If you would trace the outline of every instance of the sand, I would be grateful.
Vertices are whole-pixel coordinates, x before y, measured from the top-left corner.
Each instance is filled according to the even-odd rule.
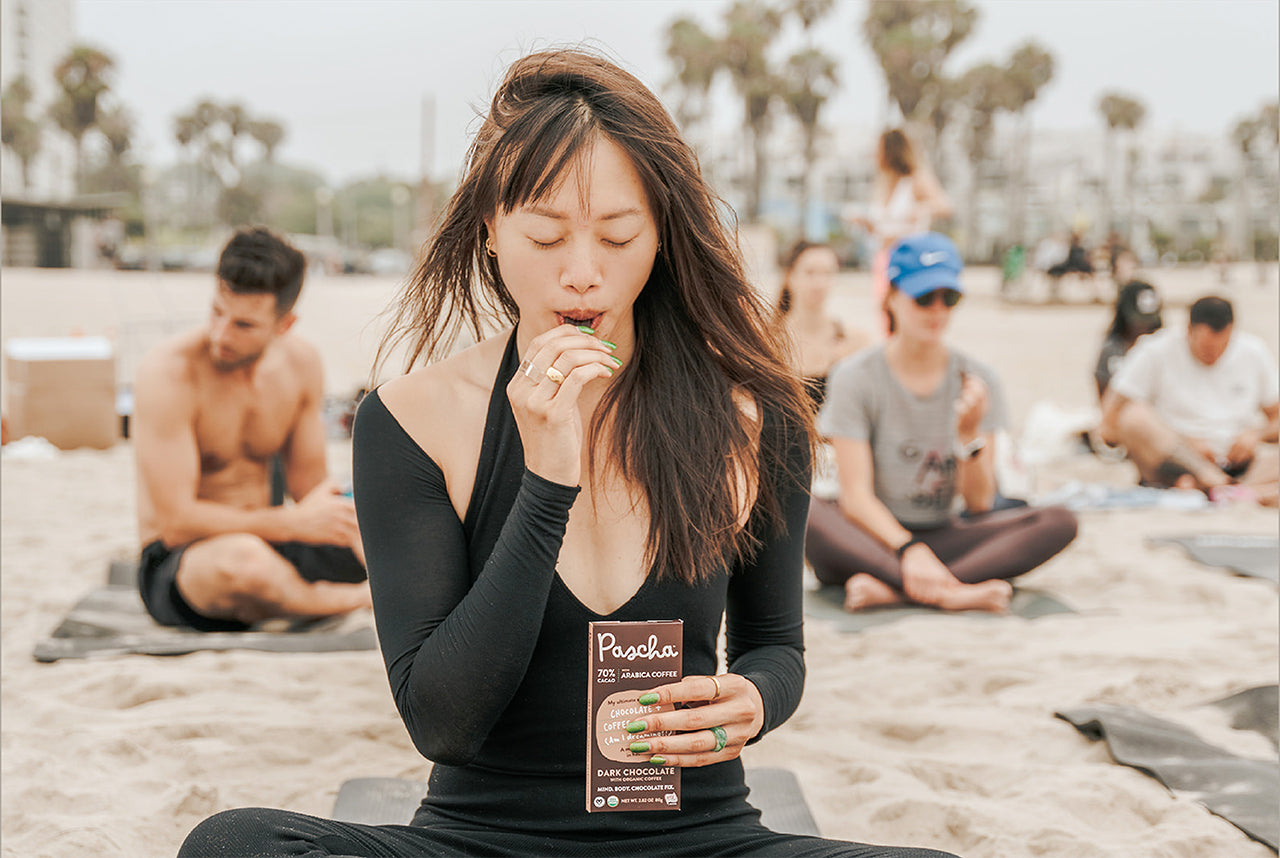
[[[1272,853],[1228,823],[1134,770],[1111,763],[1105,750],[1053,715],[1054,710],[1102,702],[1133,706],[1192,727],[1207,739],[1247,756],[1273,758],[1274,748],[1254,734],[1233,731],[1200,705],[1246,687],[1275,682],[1280,665],[1277,587],[1196,564],[1175,549],[1145,547],[1143,537],[1192,532],[1277,533],[1277,512],[1232,505],[1197,513],[1160,510],[1082,513],[1078,541],[1023,582],[1056,594],[1080,613],[1035,619],[926,616],[847,635],[818,620],[806,625],[809,676],[802,705],[790,721],[744,754],[747,764],[793,768],[825,836],[871,842],[931,846],[974,858],[1051,855],[1057,858],[1264,858]],[[267,805],[326,815],[342,780],[364,776],[426,777],[430,765],[413,751],[392,704],[378,653],[288,655],[243,652],[35,663],[30,652],[77,598],[104,581],[108,559],[136,552],[132,450],[124,441],[107,451],[71,451],[46,460],[3,459],[0,543],[0,778],[0,838],[5,856],[161,856],[173,854],[187,831],[210,813],[234,806]],[[209,275],[5,270],[1,337],[82,334],[112,335],[125,381],[140,351],[164,331],[202,318],[212,286]],[[995,301],[996,273],[970,271],[971,294],[956,315],[952,341],[1000,369],[1015,435],[1037,402],[1077,411],[1093,405],[1091,369],[1110,311],[1101,305],[1007,307]],[[348,394],[364,382],[378,329],[364,326],[394,293],[393,279],[316,278],[303,295],[300,330],[325,344],[327,386],[335,396]],[[1258,285],[1253,270],[1237,269],[1226,288],[1208,268],[1150,272],[1169,302],[1168,322],[1183,325],[1188,299],[1221,288],[1236,301],[1240,325],[1277,347],[1277,282]],[[1129,485],[1133,470],[1080,453],[1038,465],[1033,475],[1037,493],[1077,479]],[[871,328],[866,276],[842,274],[835,307],[852,323]],[[349,442],[333,440],[330,467],[339,476],[349,472]]]

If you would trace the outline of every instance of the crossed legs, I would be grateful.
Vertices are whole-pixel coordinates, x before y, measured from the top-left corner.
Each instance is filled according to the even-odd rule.
[[[183,553],[176,577],[176,586],[181,595],[196,612],[207,617],[252,623],[271,618],[307,618],[340,614],[371,605],[368,581],[350,582],[326,580],[306,580],[294,565],[265,541],[251,534],[229,534],[202,540],[191,545]]]
[[[914,532],[962,584],[980,587],[987,582],[1007,581],[1044,563],[1073,540],[1077,529],[1076,517],[1063,507],[1006,509],[967,520],[954,520],[938,528]],[[806,540],[806,554],[820,582],[845,585],[847,609],[906,601],[898,559],[892,551],[859,525],[845,517],[835,502],[816,499],[811,504]],[[983,592],[973,591],[974,607],[983,608]]]
[[[1125,446],[1130,458],[1138,468],[1143,481],[1151,484],[1208,490],[1234,483],[1253,487],[1261,502],[1274,505],[1280,476],[1280,458],[1275,449],[1267,448],[1259,450],[1242,474],[1235,478],[1197,450],[1191,441],[1180,436],[1164,423],[1148,404],[1138,401],[1129,401],[1124,404],[1116,417],[1109,441]]]

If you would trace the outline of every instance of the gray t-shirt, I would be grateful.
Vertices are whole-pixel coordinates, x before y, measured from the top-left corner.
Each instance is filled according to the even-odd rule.
[[[989,391],[989,406],[980,428],[985,433],[995,432],[1005,425],[1005,403],[998,379],[989,367],[952,350],[943,381],[931,395],[920,398],[906,389],[891,373],[882,345],[863,351],[839,363],[829,375],[827,395],[816,424],[822,436],[868,440],[872,451],[875,494],[904,526],[915,528],[941,525],[949,518],[956,489],[956,419],[954,404],[962,388],[962,374],[972,373],[984,381]]]

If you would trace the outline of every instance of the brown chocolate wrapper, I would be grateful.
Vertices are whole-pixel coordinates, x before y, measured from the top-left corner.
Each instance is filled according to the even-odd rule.
[[[652,753],[631,753],[630,744],[662,735],[666,732],[627,733],[627,724],[673,708],[669,705],[640,706],[638,699],[647,690],[682,679],[683,622],[675,620],[636,622],[593,622],[589,624],[589,655],[586,808],[588,812],[611,812],[680,809],[680,768],[651,765]]]

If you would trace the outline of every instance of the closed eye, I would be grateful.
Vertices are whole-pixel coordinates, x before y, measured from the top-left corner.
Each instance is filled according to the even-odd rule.
[[[551,248],[561,243],[563,239],[558,239],[548,242],[544,242],[530,237],[530,241],[536,246],[540,248]]]
[[[609,239],[603,239],[604,243],[612,247],[619,248],[625,247],[632,243],[635,239],[633,236],[632,238],[620,241],[616,241]]]

